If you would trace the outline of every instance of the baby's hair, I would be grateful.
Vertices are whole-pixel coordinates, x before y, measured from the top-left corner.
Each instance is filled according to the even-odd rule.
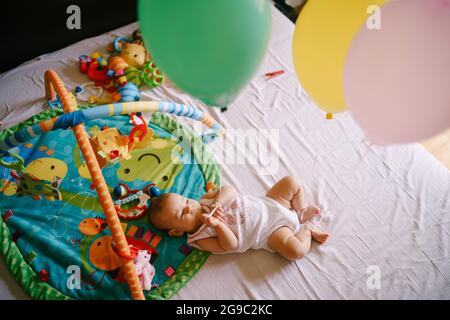
[[[159,218],[163,210],[164,204],[168,194],[162,194],[159,196],[151,199],[151,203],[148,212],[150,219],[151,222],[154,227],[163,230],[168,228],[162,224],[160,219]]]

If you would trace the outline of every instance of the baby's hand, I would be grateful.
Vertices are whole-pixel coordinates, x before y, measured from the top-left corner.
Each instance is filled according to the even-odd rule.
[[[209,214],[214,208],[218,207],[218,209],[214,212],[221,210],[223,214],[224,210],[220,202],[216,201],[217,200],[213,200],[211,201],[200,201],[201,206],[204,211],[205,212]]]
[[[222,206],[219,204],[215,210],[212,216],[217,219],[219,219],[221,222],[225,223],[225,212]]]
[[[213,228],[219,225],[220,221],[217,219],[211,216],[211,217],[205,214],[202,217],[202,222],[203,220],[204,224],[210,227],[214,227]]]
[[[209,214],[203,214],[202,216],[202,220],[206,225],[211,227],[215,227],[221,223],[225,223],[224,216],[224,212],[222,208],[217,208],[215,212],[214,212],[212,216],[209,216]]]

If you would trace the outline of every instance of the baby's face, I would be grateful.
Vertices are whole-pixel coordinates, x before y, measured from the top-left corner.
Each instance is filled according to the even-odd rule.
[[[197,228],[201,223],[202,208],[199,202],[174,193],[170,193],[165,200],[163,210],[159,215],[160,218],[164,224],[168,229],[175,229],[190,233]]]

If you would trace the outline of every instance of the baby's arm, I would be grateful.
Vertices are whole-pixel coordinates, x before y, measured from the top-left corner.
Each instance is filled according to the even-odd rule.
[[[236,198],[237,194],[237,193],[236,189],[230,186],[225,186],[218,189],[205,194],[202,198],[205,199],[210,199],[218,201],[221,205],[225,205],[232,201]]]
[[[216,233],[216,237],[214,237],[198,240],[194,243],[202,250],[215,253],[226,253],[232,250],[237,247],[238,243],[237,237],[231,230],[228,226],[218,219],[214,217],[208,217],[207,215],[203,215],[202,218],[205,224],[213,228]]]

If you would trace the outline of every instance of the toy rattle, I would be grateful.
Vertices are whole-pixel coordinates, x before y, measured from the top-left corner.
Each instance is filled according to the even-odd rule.
[[[161,190],[153,183],[150,184],[143,189],[145,190],[133,190],[123,183],[119,183],[113,190],[113,196],[118,200],[114,201],[116,210],[120,218],[127,220],[132,220],[137,219],[143,216],[147,208],[147,203],[151,198],[159,196],[161,194]],[[121,206],[131,203],[136,200],[140,200],[137,204],[132,207],[128,209],[125,209]]]
[[[97,103],[101,103],[105,102],[106,104],[106,99],[101,99],[102,96],[104,91],[102,86],[98,86],[93,82],[88,82],[81,85],[77,86],[74,90],[75,97],[80,101],[83,102],[87,102],[91,104]],[[88,87],[92,87],[96,89],[96,94],[91,96],[90,97],[86,99],[82,96],[85,92],[85,88],[87,88]]]

